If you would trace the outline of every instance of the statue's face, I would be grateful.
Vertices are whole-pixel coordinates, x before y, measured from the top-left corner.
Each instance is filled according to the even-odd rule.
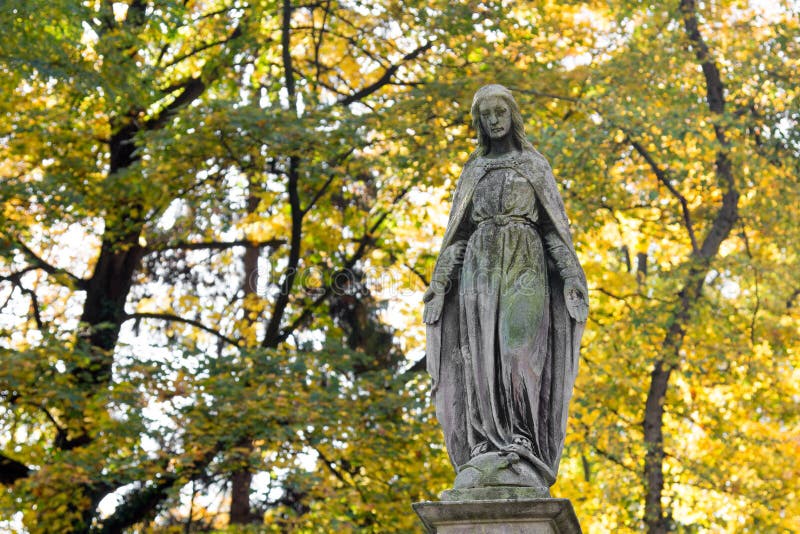
[[[511,129],[511,111],[503,99],[498,96],[490,96],[482,100],[479,105],[480,123],[491,139],[501,139],[510,133]]]

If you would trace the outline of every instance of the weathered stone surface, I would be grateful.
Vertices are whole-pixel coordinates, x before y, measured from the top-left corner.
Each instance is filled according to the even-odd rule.
[[[421,502],[412,505],[430,534],[578,534],[582,532],[569,499],[527,499],[525,500],[492,500],[445,502]]]
[[[470,498],[486,498],[479,496],[488,494],[480,490],[501,487],[525,489],[524,495],[528,498],[550,497],[547,482],[531,464],[523,460],[515,453],[488,452],[474,457],[466,464],[462,466],[456,478],[452,489],[442,495],[443,500],[466,500]],[[500,495],[487,498],[512,498]]]
[[[550,166],[525,137],[521,113],[509,89],[491,84],[477,91],[472,106],[473,123],[478,134],[479,146],[466,163],[455,189],[449,222],[427,294],[423,318],[427,328],[427,363],[433,382],[433,400],[450,457],[458,476],[447,498],[482,498],[480,488],[527,486],[529,495],[547,496],[549,487],[555,482],[566,433],[567,409],[577,372],[580,342],[588,312],[588,293],[586,279],[573,246],[567,216]]]
[[[489,487],[478,487],[459,489],[452,489],[444,491],[440,496],[442,501],[496,500],[512,500],[529,499],[550,498],[549,488],[542,486],[535,487],[513,486],[491,486]]]

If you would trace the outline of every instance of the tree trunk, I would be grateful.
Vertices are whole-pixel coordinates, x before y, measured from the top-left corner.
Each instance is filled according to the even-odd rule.
[[[243,524],[254,523],[259,519],[252,511],[250,505],[250,491],[252,480],[252,471],[246,466],[231,474],[231,487],[230,524]],[[251,453],[253,449],[251,440],[246,439],[237,444],[237,449],[242,448]]]
[[[665,513],[661,503],[665,488],[663,466],[665,456],[663,426],[665,403],[671,372],[677,368],[681,360],[680,352],[692,310],[701,297],[703,284],[721,244],[730,234],[738,218],[738,203],[739,197],[728,154],[729,146],[723,125],[714,124],[714,133],[719,147],[716,154],[715,173],[718,183],[723,191],[722,204],[715,215],[710,228],[701,246],[693,251],[689,259],[689,272],[683,287],[678,295],[679,303],[672,316],[671,325],[663,341],[661,355],[654,363],[645,409],[643,425],[646,454],[644,466],[645,498],[645,509],[644,520],[649,534],[662,534],[671,530],[669,513]],[[704,76],[706,88],[706,103],[711,112],[719,116],[723,115],[725,106],[724,89],[720,73],[699,30],[695,0],[680,0],[680,11],[683,18],[684,29]],[[687,217],[687,225],[691,224]]]
[[[249,457],[253,450],[252,438],[245,436],[236,443],[235,451],[245,451],[240,454],[243,466],[232,474],[230,479],[231,487],[230,524],[246,524],[255,522],[259,519],[252,511],[250,505],[250,491],[252,480],[252,473],[248,465]],[[252,245],[246,245],[243,259],[244,273],[243,289],[245,302],[249,295],[255,295],[258,287],[258,269],[259,247]],[[247,206],[248,215],[254,213],[258,209],[259,199],[254,193],[254,185],[251,180],[249,185],[250,191]],[[249,312],[245,307],[245,324],[252,329],[254,323],[248,316]]]

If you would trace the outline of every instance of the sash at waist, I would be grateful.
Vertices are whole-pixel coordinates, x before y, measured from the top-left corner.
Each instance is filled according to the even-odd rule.
[[[522,215],[506,214],[499,214],[476,221],[479,227],[489,223],[499,227],[505,226],[509,224],[523,224],[536,228],[536,223],[527,217]]]

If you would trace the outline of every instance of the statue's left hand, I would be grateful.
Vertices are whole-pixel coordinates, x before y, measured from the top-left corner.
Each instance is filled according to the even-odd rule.
[[[424,304],[423,322],[426,324],[433,324],[437,322],[441,316],[444,303],[444,294],[435,292],[432,288],[428,288],[423,298]]]
[[[575,320],[580,323],[586,322],[588,315],[588,298],[584,286],[578,277],[571,277],[564,280],[564,296],[568,313]]]

